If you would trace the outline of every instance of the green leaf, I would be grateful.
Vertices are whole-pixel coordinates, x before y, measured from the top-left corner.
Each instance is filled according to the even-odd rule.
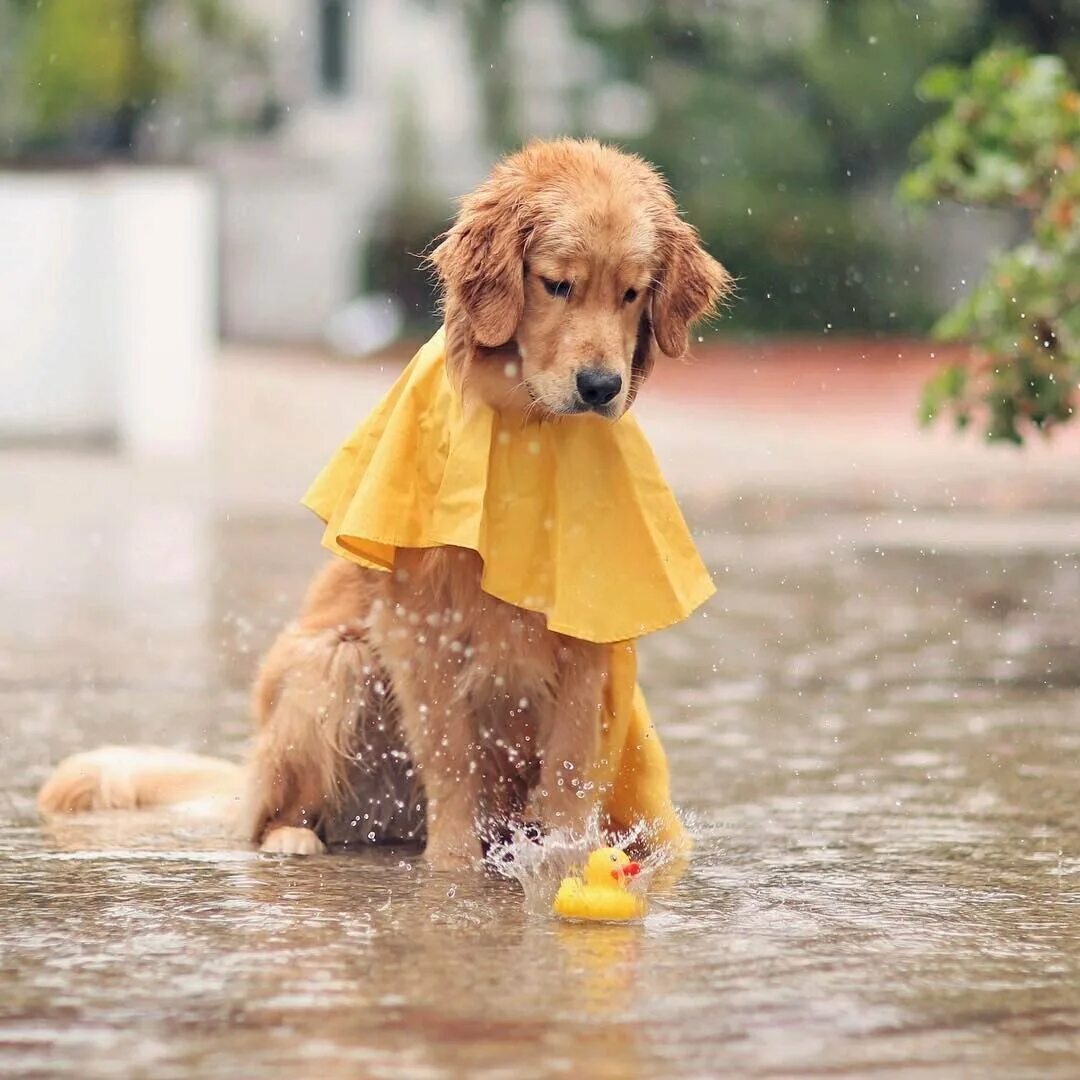
[[[966,84],[967,79],[962,69],[951,65],[942,65],[930,69],[921,77],[916,86],[916,92],[924,101],[947,101],[956,97]]]

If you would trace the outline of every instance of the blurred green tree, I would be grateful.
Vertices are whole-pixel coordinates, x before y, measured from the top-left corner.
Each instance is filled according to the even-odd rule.
[[[221,0],[9,0],[1,0],[0,28],[5,31],[0,49],[0,94],[6,103],[0,114],[0,154],[9,158],[48,158],[73,159],[134,156],[142,123],[166,99],[182,100],[189,113],[196,98],[198,118],[186,140],[189,144],[204,128],[228,119],[207,86],[217,90],[225,79],[252,78],[260,82],[263,91],[255,111],[261,116],[268,107],[267,56],[261,36]]]
[[[971,363],[947,366],[926,388],[922,408],[925,422],[949,410],[960,428],[977,423],[990,439],[1020,443],[1033,430],[1045,431],[1074,417],[1075,391],[1080,374],[1080,93],[1060,56],[1031,54],[1015,48],[990,50],[969,68],[939,67],[928,72],[918,87],[924,99],[945,104],[947,111],[924,130],[913,147],[917,164],[903,179],[900,192],[910,202],[929,205],[948,199],[969,205],[1015,208],[1028,223],[1028,237],[1019,247],[995,256],[984,279],[935,326],[938,337],[971,342]]]
[[[932,61],[948,54],[971,25],[974,5],[963,0],[929,0],[917,14],[893,0],[863,0],[859,3],[692,4],[636,5],[633,18],[607,4],[576,5],[579,32],[600,44],[612,76],[646,88],[657,110],[654,124],[628,145],[661,166],[701,234],[740,279],[738,303],[732,309],[733,325],[781,330],[894,330],[928,325],[931,311],[913,253],[884,195],[902,165],[903,150],[926,115],[912,93],[918,74]]]
[[[464,12],[472,48],[473,64],[479,82],[486,138],[493,150],[500,154],[512,151],[520,140],[517,110],[515,72],[508,49],[508,31],[515,0],[466,0]]]
[[[931,323],[936,302],[920,268],[926,253],[917,251],[889,195],[907,162],[906,147],[930,117],[930,107],[913,92],[921,72],[941,60],[966,61],[999,35],[1078,56],[1080,0],[927,0],[917,5],[895,0],[681,0],[656,5],[637,0],[567,0],[566,9],[577,34],[598,51],[605,81],[641,89],[653,112],[643,129],[620,140],[660,166],[705,240],[739,278],[739,296],[728,325],[745,329],[882,331],[925,330]],[[490,145],[500,153],[522,140],[519,112],[522,73],[511,58],[509,25],[518,0],[466,0]],[[604,117],[591,109],[589,87],[575,90],[573,133],[613,137]]]
[[[388,293],[402,302],[407,331],[419,335],[431,334],[439,320],[439,294],[434,277],[423,256],[433,245],[433,238],[446,227],[448,212],[444,202],[434,193],[425,179],[430,173],[414,92],[407,84],[398,89],[395,107],[394,143],[390,172],[395,179],[389,199],[361,250],[357,286],[362,291]]]

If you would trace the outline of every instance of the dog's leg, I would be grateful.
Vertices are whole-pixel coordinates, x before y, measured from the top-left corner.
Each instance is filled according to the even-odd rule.
[[[467,686],[472,665],[455,629],[479,590],[479,565],[472,553],[440,548],[432,552],[400,552],[389,595],[372,603],[368,625],[372,643],[391,682],[408,750],[426,797],[427,861],[438,869],[458,869],[477,864],[483,853],[478,829],[487,761],[480,744],[478,719],[468,696]]]
[[[368,705],[367,696],[378,679],[370,651],[357,631],[343,627],[317,630],[291,628],[280,635],[267,656],[254,688],[254,710],[260,725],[251,762],[249,790],[244,816],[247,834],[266,851],[287,854],[316,854],[326,849],[317,832],[325,815],[339,806],[348,791],[348,777],[359,717]]]
[[[607,650],[605,646],[576,641],[563,647],[559,660],[558,680],[552,702],[546,706],[541,720],[538,753],[540,765],[539,778],[529,800],[530,811],[546,828],[561,827],[581,832],[598,802],[598,793],[588,787],[590,772],[597,753],[602,715],[604,685],[607,674]]]
[[[427,801],[427,843],[424,856],[433,867],[443,870],[460,869],[478,865],[482,855],[478,816],[480,812],[487,759],[479,743],[476,719],[467,701],[458,696],[452,676],[432,665],[413,665],[410,671],[392,672],[402,725]]]

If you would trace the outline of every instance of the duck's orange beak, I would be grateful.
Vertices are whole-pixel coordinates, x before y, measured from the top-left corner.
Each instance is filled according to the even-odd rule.
[[[632,861],[622,868],[623,875],[627,877],[633,877],[639,874],[641,870],[640,864],[636,861]]]

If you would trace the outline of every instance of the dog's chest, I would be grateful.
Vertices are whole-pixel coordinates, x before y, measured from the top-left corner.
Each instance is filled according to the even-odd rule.
[[[552,696],[564,647],[563,639],[548,630],[542,615],[513,606],[482,592],[482,564],[475,552],[454,548],[443,548],[420,552],[401,552],[379,622],[380,636],[397,641],[395,651],[409,650],[415,673],[453,687],[457,693],[482,706],[486,703],[515,710],[525,703]]]

